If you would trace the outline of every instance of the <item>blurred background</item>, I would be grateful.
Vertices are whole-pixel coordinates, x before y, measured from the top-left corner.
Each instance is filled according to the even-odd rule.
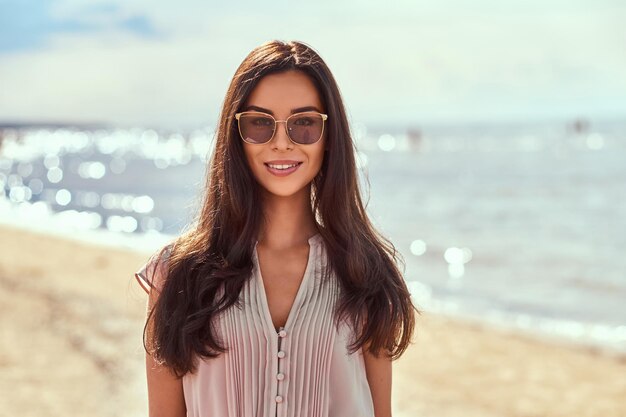
[[[144,415],[145,394],[141,357],[141,309],[145,298],[130,281],[141,260],[182,231],[195,215],[220,106],[233,73],[250,50],[269,39],[302,40],[317,50],[333,71],[344,98],[357,147],[363,189],[373,221],[403,255],[405,275],[418,306],[427,313],[465,323],[625,357],[626,349],[626,104],[626,4],[619,1],[400,1],[387,4],[354,1],[293,4],[286,2],[127,1],[25,0],[0,2],[0,221],[2,228],[0,275],[4,300],[0,353],[0,398],[1,405],[14,404],[19,415],[66,415],[62,404],[99,409],[102,415]],[[52,387],[32,375],[50,364],[44,353],[35,369],[16,359],[21,354],[13,338],[41,337],[52,322],[55,336],[63,332],[94,357],[112,397],[127,395],[114,381],[129,380],[137,401],[113,412],[69,385],[36,405],[23,402],[32,394]],[[89,286],[108,285],[75,268],[81,256],[104,276],[123,284],[123,295],[95,290],[77,306],[75,296]],[[396,410],[412,416],[411,409],[452,416],[460,401],[453,393],[429,409],[415,398]],[[478,407],[475,415],[551,415],[548,411],[505,401],[502,410]],[[87,350],[94,329],[77,323],[88,317],[113,333]],[[110,364],[122,360],[121,345],[131,349],[124,372]],[[45,314],[30,326],[16,325],[24,314]],[[626,393],[624,374],[610,393]],[[33,309],[15,305],[21,294],[33,303]],[[591,388],[588,399],[602,394]],[[20,394],[6,395],[18,385]]]

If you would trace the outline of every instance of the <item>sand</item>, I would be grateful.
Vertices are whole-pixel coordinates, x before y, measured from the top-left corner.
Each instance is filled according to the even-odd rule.
[[[132,273],[146,260],[148,255],[28,232],[3,226],[0,232],[0,416],[147,416],[147,396],[141,335],[145,316],[146,295],[136,283]],[[418,329],[414,343],[402,358],[394,362],[393,399],[394,416],[446,417],[457,416],[626,416],[626,358],[577,347],[549,342],[425,313],[418,318]]]

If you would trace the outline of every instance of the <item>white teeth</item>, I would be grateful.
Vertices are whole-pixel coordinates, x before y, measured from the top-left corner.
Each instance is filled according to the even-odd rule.
[[[296,164],[285,165],[281,164],[279,165],[271,164],[267,164],[270,168],[282,170],[297,166],[298,164],[297,162]]]

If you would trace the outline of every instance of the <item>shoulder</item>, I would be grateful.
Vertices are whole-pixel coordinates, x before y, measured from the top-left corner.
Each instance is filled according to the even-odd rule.
[[[167,275],[169,260],[173,247],[174,243],[170,242],[154,251],[143,265],[134,274],[138,282],[147,294],[153,289],[156,289],[159,293],[162,289]]]

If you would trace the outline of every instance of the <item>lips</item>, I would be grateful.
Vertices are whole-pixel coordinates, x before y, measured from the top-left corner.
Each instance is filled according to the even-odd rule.
[[[296,171],[302,163],[302,161],[286,160],[272,160],[264,163],[269,172],[277,176],[285,176],[290,174]]]

